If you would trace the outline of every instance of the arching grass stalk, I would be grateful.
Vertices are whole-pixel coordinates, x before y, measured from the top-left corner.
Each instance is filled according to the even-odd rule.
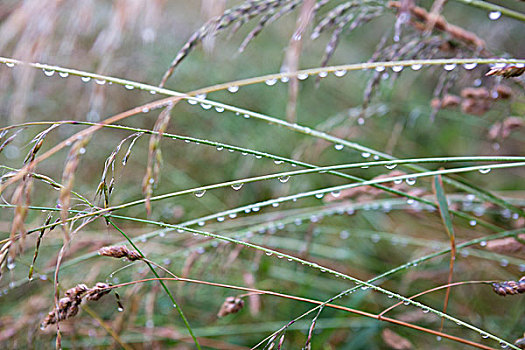
[[[158,278],[145,279],[113,285],[109,288],[113,289],[135,284],[153,281],[174,281],[198,284],[244,291],[265,295],[277,296],[291,300],[301,301],[314,304],[322,304],[323,302],[311,299],[266,290],[262,290],[218,283],[179,277],[168,278],[170,277]],[[493,348],[461,338],[415,325],[402,321],[385,317],[339,305],[333,304],[325,304],[325,306],[378,320],[392,323],[446,338],[458,342],[481,349],[495,349]]]
[[[313,75],[323,71],[328,72],[338,70],[358,70],[382,67],[423,65],[434,65],[476,63],[502,63],[525,64],[525,60],[509,60],[497,59],[493,60],[475,59],[437,59],[433,60],[415,60],[367,63],[310,69],[289,73],[285,73],[263,76],[214,86],[197,90],[184,94],[168,90],[162,93],[169,92],[173,97],[150,103],[116,115],[106,119],[100,124],[107,125],[136,114],[153,109],[175,104],[182,99],[193,99],[199,102],[266,121],[268,123],[283,126],[294,131],[320,138],[333,143],[342,145],[362,152],[366,152],[388,160],[395,160],[393,156],[368,148],[356,143],[347,141],[319,131],[293,123],[258,113],[201,98],[196,98],[192,96],[224,89],[233,86],[248,85],[272,79],[279,79],[283,77],[294,77],[300,74]],[[477,195],[489,201],[502,206],[524,217],[525,213],[522,209],[513,206],[489,193],[480,192],[464,183],[460,183],[452,179],[444,177],[444,182],[466,191]],[[69,144],[80,138],[84,137],[99,129],[101,126],[94,126],[88,129],[78,133],[65,140],[34,160],[30,165],[35,165]],[[14,64],[27,64],[32,67],[58,71],[63,68],[35,63],[26,63],[19,61],[0,57],[0,62],[8,62]],[[7,186],[22,178],[27,172],[29,168],[27,164],[18,174],[0,186],[0,193]],[[425,171],[426,169],[413,165],[406,165],[409,169],[417,171]],[[64,73],[78,74],[82,71],[70,70],[63,70]],[[88,77],[106,78],[107,77],[89,73]],[[139,84],[135,87],[146,89],[147,84]],[[115,82],[123,83],[128,81],[116,78]]]
[[[226,149],[240,152],[244,154],[248,154],[271,159],[275,161],[285,162],[294,166],[302,166],[311,169],[317,169],[318,167],[311,164],[282,157],[276,156],[272,154],[256,151],[248,148],[244,148],[207,140],[184,136],[163,133],[163,136],[173,139],[188,141],[215,147],[222,147]],[[430,206],[437,207],[435,203],[416,196],[412,196],[404,192],[377,184],[371,184],[375,187],[390,193],[408,198]],[[149,130],[117,125],[102,125],[103,127],[119,129],[148,134],[156,134],[156,132]],[[326,173],[352,180],[361,182],[366,180],[361,178],[351,175],[332,170],[326,170]],[[6,130],[15,127],[21,127],[31,125],[43,125],[56,124],[52,122],[32,122],[6,127],[0,130]],[[478,193],[482,193],[485,197],[490,199],[491,194],[461,180],[453,180],[464,185],[463,187],[475,188]],[[392,161],[387,161],[387,164],[375,161],[364,163],[368,166],[382,165],[405,164],[402,159],[398,164],[396,159]],[[56,123],[63,123],[94,126],[95,125],[101,125],[97,123],[70,121],[62,121]],[[467,220],[471,220],[476,218],[458,211],[451,210],[451,212],[460,217]],[[478,220],[482,226],[495,230],[500,230],[497,226]],[[428,159],[432,162],[430,159],[436,159],[438,158],[421,158],[416,161],[412,161],[412,163],[425,163],[424,159]],[[494,157],[490,159],[486,159],[486,161],[504,161],[506,157],[498,158]],[[483,157],[465,157],[466,162],[468,159],[482,161]],[[220,213],[216,215],[208,216],[213,219],[225,213]],[[520,160],[520,157],[510,157],[514,160]],[[445,158],[441,158],[441,162],[449,162]],[[508,201],[499,201],[509,205]],[[452,157],[459,160],[462,157]],[[357,163],[361,167],[363,163]],[[208,218],[200,218],[207,220]]]
[[[252,204],[221,212],[221,214],[226,215],[237,213],[250,209],[270,206],[275,203],[282,203],[296,199],[305,198],[362,186],[372,185],[400,180],[405,180],[437,175],[458,173],[482,170],[488,168],[485,164],[484,166],[474,166],[441,170],[396,176],[378,179],[364,181],[357,183],[335,186],[327,188],[299,193],[294,195],[285,196]],[[150,198],[150,202],[171,198],[182,195],[205,191],[218,188],[227,187],[237,184],[239,180],[198,187],[156,196]],[[132,207],[144,203],[147,199],[138,200],[106,208],[100,208],[88,213],[80,214],[65,221],[76,220],[96,216],[122,209]],[[312,170],[300,170],[242,179],[244,183],[263,180],[304,173],[312,172],[316,172],[323,169],[330,169],[334,167],[319,167]],[[525,166],[525,162],[516,162],[514,163],[509,163],[490,165],[490,169],[498,169]],[[217,217],[218,213],[213,215]]]
[[[295,318],[287,324],[260,341],[254,348],[258,347],[279,333],[290,325],[312,313],[324,307],[328,303],[352,293],[361,287],[358,284],[357,286],[347,289],[325,301],[321,304],[309,310]],[[426,261],[450,252],[450,248],[447,248],[411,261],[383,273],[367,281],[369,283],[373,283],[391,275],[422,263]],[[457,245],[456,248],[458,251],[462,248],[478,244],[484,241],[489,241],[517,235],[521,233],[525,232],[525,228],[514,230],[495,234],[471,240]],[[516,350],[515,346],[505,341],[502,343],[506,345],[510,344]],[[490,334],[494,340],[500,339]]]
[[[169,290],[164,282],[160,277],[150,261],[149,261],[130,237],[107,217],[106,216],[106,221],[118,231],[140,255],[144,258],[143,260],[150,269],[155,276],[170,299],[174,308],[177,310],[184,324],[193,340],[197,349],[201,349],[200,345],[188,321],[181,308],[176,301],[170,290]]]
[[[371,283],[395,273],[416,265],[431,258],[448,253],[451,249],[446,249],[415,260],[397,267],[365,282],[350,276],[305,260],[280,252],[236,239],[204,231],[197,230],[177,225],[168,224],[149,220],[122,216],[111,214],[106,216],[107,218],[122,219],[156,225],[167,228],[171,228],[180,231],[184,231],[218,239],[232,243],[239,244],[273,255],[274,254],[316,269],[327,272],[354,282],[356,286],[341,293],[330,299],[327,303],[352,292],[359,288],[364,286],[399,299],[403,302],[411,304],[422,309],[427,309],[431,312],[472,330],[480,334],[488,334],[489,337],[501,343],[516,349],[513,345],[489,333],[467,323],[429,307],[377,286],[371,284]],[[457,249],[476,244],[481,242],[510,236],[525,232],[525,229],[510,231],[484,237],[473,240],[457,245]],[[307,314],[314,311],[310,310]],[[319,306],[321,308],[324,304]]]

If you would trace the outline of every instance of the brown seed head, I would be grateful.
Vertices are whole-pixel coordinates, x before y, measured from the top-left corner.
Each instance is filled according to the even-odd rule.
[[[239,312],[244,306],[244,302],[241,298],[233,297],[227,297],[223,304],[222,305],[217,315],[219,317],[223,317],[230,314]]]
[[[122,258],[124,257],[131,261],[140,260],[142,259],[142,256],[137,252],[133,250],[128,249],[126,246],[110,246],[108,247],[103,247],[98,250],[98,254],[103,256],[107,256],[117,258]]]

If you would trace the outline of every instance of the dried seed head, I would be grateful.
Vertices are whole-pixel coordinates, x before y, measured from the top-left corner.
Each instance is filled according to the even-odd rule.
[[[72,300],[81,299],[86,291],[88,291],[88,287],[84,284],[78,284],[78,285],[70,289],[65,292],[66,297],[67,297]]]
[[[223,304],[222,305],[217,315],[219,317],[223,317],[230,314],[239,312],[244,306],[244,302],[241,298],[235,297],[227,297]]]
[[[107,256],[117,258],[122,258],[124,257],[131,261],[140,260],[144,258],[136,251],[128,249],[126,246],[110,246],[108,247],[103,247],[98,250],[98,254],[103,256]]]
[[[518,282],[514,281],[507,281],[495,283],[492,284],[494,292],[499,295],[503,296],[510,295],[514,295],[518,294],[525,293],[525,276],[523,276]]]
[[[465,88],[461,91],[461,95],[463,98],[482,99],[487,99],[491,96],[490,95],[489,91],[485,88]]]
[[[512,97],[513,93],[512,89],[508,86],[506,85],[500,84],[496,86],[495,85],[494,92],[498,93],[497,94],[497,97],[494,99],[508,99]]]
[[[509,64],[505,65],[501,65],[495,66],[490,69],[491,70],[484,75],[488,76],[503,76],[504,78],[515,77],[522,75],[525,71],[525,65],[521,64]]]
[[[87,291],[86,296],[85,294],[85,299],[93,301],[97,301],[98,300],[103,296],[107,294],[111,291],[109,284],[98,282],[94,287]]]

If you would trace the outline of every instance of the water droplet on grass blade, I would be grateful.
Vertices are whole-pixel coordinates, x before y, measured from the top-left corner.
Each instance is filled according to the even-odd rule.
[[[452,64],[446,64],[443,66],[444,70],[449,71],[451,71],[456,68],[456,64],[454,63],[450,63]]]
[[[286,175],[284,176],[282,176],[277,179],[282,183],[286,183],[290,178],[290,176]]]
[[[199,198],[203,197],[206,192],[206,190],[197,190],[199,191],[195,191],[194,194],[195,196]]]
[[[104,85],[106,82],[106,80],[102,79],[95,79],[95,83],[99,85]]]
[[[277,83],[277,79],[273,78],[274,79],[269,79],[265,81],[265,84],[269,86],[272,86],[276,84]]]
[[[238,92],[239,88],[239,86],[231,86],[226,89],[231,93],[235,93]]]
[[[55,72],[54,70],[44,69],[43,70],[44,75],[48,76],[49,77],[53,76]]]
[[[225,109],[222,107],[216,106],[215,108],[216,112],[220,113],[224,112]]]
[[[334,75],[337,77],[344,77],[342,76],[346,75],[347,71],[345,70],[336,70],[335,72],[334,70]]]
[[[309,75],[306,73],[299,73],[297,76],[297,77],[299,80],[303,80],[307,79]]]
[[[241,183],[235,183],[237,184],[233,184],[231,185],[232,189],[236,190],[236,191],[240,190],[243,186],[245,184]]]
[[[463,63],[463,68],[467,70],[471,70],[475,68],[477,65],[477,63],[465,63],[464,65]]]
[[[200,104],[201,106],[204,110],[208,110],[211,109],[212,105],[203,103]]]
[[[133,85],[127,84],[123,86],[128,90],[133,90],[135,87]]]
[[[501,12],[497,11],[493,11],[489,12],[488,16],[490,20],[498,20],[501,16]]]
[[[318,76],[320,77],[318,78],[323,78],[327,77],[328,73],[329,72],[324,71],[323,72],[319,72]]]
[[[7,67],[12,68],[15,66],[15,63],[11,62],[7,62],[5,63]]]
[[[371,154],[368,152],[363,152],[362,151],[361,156],[366,159],[367,158],[369,158]]]
[[[343,149],[344,147],[344,145],[340,144],[335,144],[334,147],[337,151],[338,149],[338,151]]]
[[[383,66],[379,66],[375,68],[375,71],[379,72],[383,72],[385,69],[385,67]]]
[[[479,172],[482,174],[486,174],[490,172],[491,170],[491,168],[483,168],[479,169]]]
[[[411,69],[415,71],[417,71],[421,69],[422,67],[422,65],[420,64],[415,64],[411,66]]]
[[[397,73],[397,72],[401,72],[403,70],[403,66],[393,66],[391,67],[393,71]]]
[[[394,169],[397,165],[398,164],[388,164],[384,166],[386,167],[386,168],[390,170]]]
[[[83,76],[81,78],[82,83],[83,82],[89,82],[91,79],[91,77]]]
[[[405,180],[407,184],[411,186],[415,184],[416,183],[416,179],[414,178],[408,178]]]

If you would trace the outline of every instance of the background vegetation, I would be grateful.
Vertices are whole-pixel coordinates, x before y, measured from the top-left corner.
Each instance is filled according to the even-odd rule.
[[[523,132],[525,107],[523,74],[525,5],[519,1],[504,1],[494,4],[483,1],[355,1],[326,0],[200,1],[7,1],[0,3],[0,150],[2,207],[0,211],[0,343],[3,348],[104,348],[315,349],[464,349],[467,345],[483,348],[521,348],[525,329],[524,300],[519,294],[523,292],[525,218]],[[186,55],[161,89],[157,87],[178,52]],[[450,282],[464,282],[410,300],[406,298]],[[184,45],[194,32],[202,34],[189,51]],[[377,315],[400,300],[403,304],[388,312],[382,322]],[[158,276],[173,280],[130,283]],[[59,310],[59,331],[53,320],[55,307]],[[262,29],[244,48],[245,37]],[[333,304],[315,310],[318,301]],[[129,250],[99,248],[125,245]]]

